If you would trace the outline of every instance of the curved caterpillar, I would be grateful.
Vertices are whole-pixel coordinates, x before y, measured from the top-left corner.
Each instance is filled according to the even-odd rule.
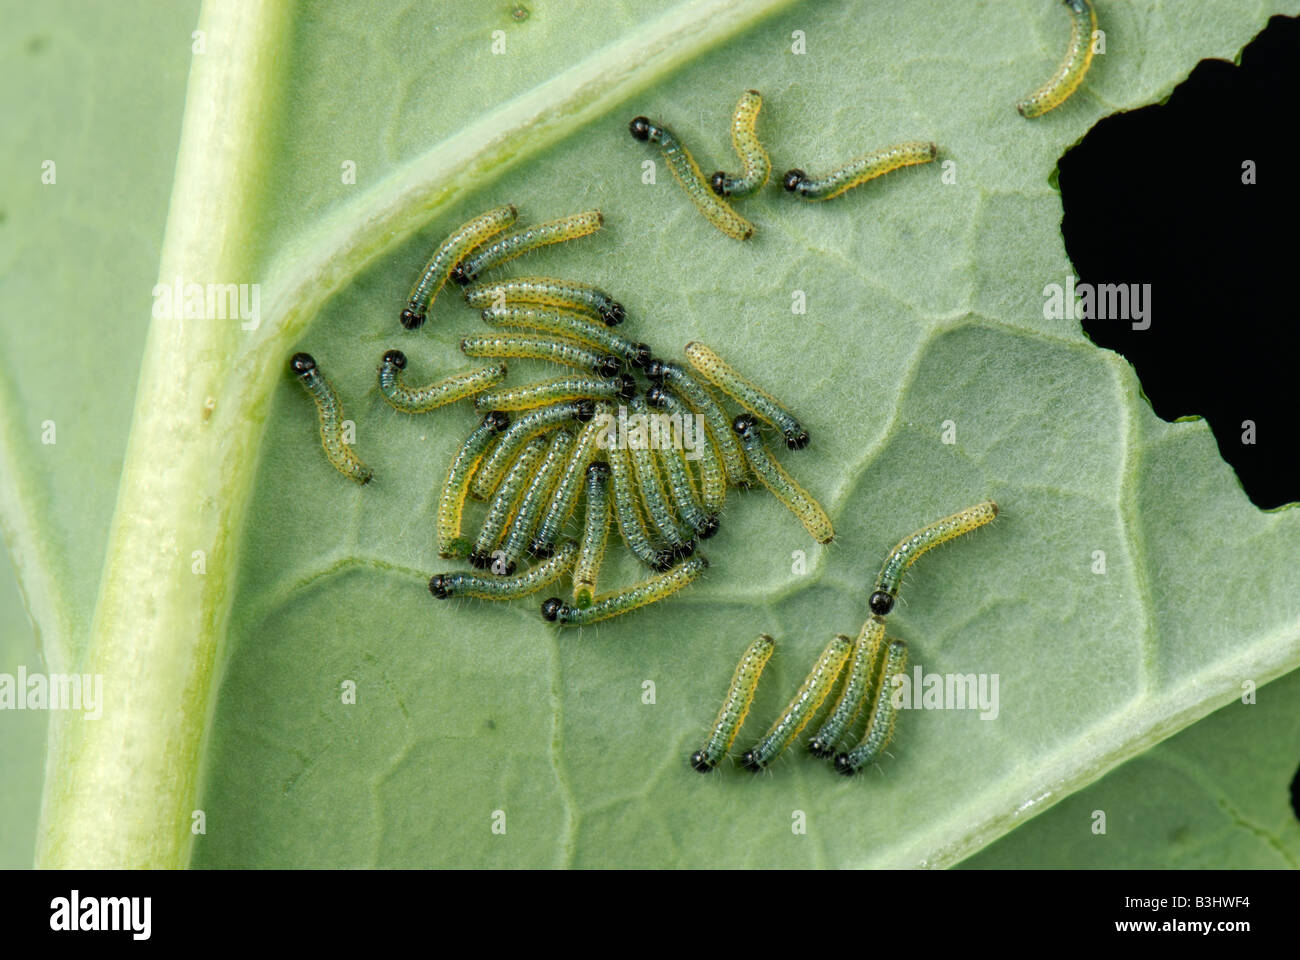
[[[713,440],[705,432],[696,435],[700,480],[700,501],[707,514],[715,518],[721,513],[726,498],[726,476],[718,450]],[[662,384],[657,384],[646,390],[645,397],[650,405],[666,411],[670,416],[676,416],[684,425],[686,418],[695,416],[680,398],[671,392]]]
[[[563,625],[588,625],[627,613],[670,596],[698,578],[708,566],[708,560],[701,555],[695,555],[668,570],[625,590],[596,597],[588,608],[582,609],[565,604],[559,597],[548,598],[541,606],[543,619]]]
[[[803,524],[812,537],[820,544],[829,544],[834,538],[833,527],[829,518],[820,504],[805,491],[767,452],[761,439],[755,419],[747,415],[740,415],[734,422],[734,429],[739,436],[750,464],[762,482]]]
[[[400,314],[400,323],[407,329],[414,329],[423,324],[429,307],[460,260],[491,237],[512,225],[517,220],[517,210],[512,204],[492,209],[460,226],[438,246],[412,289],[406,306]]]
[[[539,247],[590,235],[603,227],[603,217],[600,211],[592,210],[529,227],[499,238],[488,245],[477,249],[454,266],[450,273],[451,280],[466,286],[485,271],[499,266]]]
[[[728,481],[735,486],[747,487],[753,478],[745,455],[732,430],[732,422],[708,389],[675,363],[652,359],[645,367],[646,376],[653,381],[670,385],[693,410],[703,416],[722,459]]]
[[[845,635],[836,635],[822,652],[801,686],[765,736],[751,749],[742,755],[742,765],[755,773],[770,765],[795,739],[816,713],[828,695],[848,658],[853,641]]]
[[[890,552],[882,564],[868,603],[873,614],[884,617],[892,610],[900,588],[903,573],[922,555],[937,546],[991,522],[998,514],[998,505],[992,501],[984,501],[927,525],[900,541]]]
[[[857,186],[902,167],[932,162],[937,155],[937,144],[925,141],[906,141],[855,159],[819,179],[810,178],[803,170],[797,168],[787,171],[782,182],[785,189],[802,200],[819,201],[832,199]]]
[[[575,440],[575,434],[561,427],[553,436],[540,465],[529,480],[507,529],[504,541],[499,551],[493,556],[492,565],[494,572],[512,575],[528,546],[530,538]]]
[[[743,166],[743,172],[735,178],[722,171],[715,172],[709,181],[715,194],[722,197],[744,197],[755,193],[767,183],[771,172],[771,160],[756,135],[756,121],[762,105],[761,94],[755,90],[748,90],[742,95],[732,119],[731,132],[733,147]]]
[[[311,355],[303,352],[293,354],[290,363],[290,367],[298,381],[312,398],[317,409],[321,440],[326,457],[336,470],[363,486],[373,478],[373,472],[352,450],[343,438],[343,417],[341,405],[336,392]]]
[[[754,234],[754,226],[715,194],[692,156],[671,131],[660,125],[652,124],[645,116],[638,116],[629,123],[629,131],[635,139],[654,143],[660,146],[666,163],[677,181],[697,208],[711,224],[725,234],[737,240],[747,240]]]
[[[691,341],[683,348],[688,360],[702,375],[743,407],[780,430],[784,436],[788,447],[793,450],[802,449],[808,445],[810,438],[808,433],[794,416],[770,395],[748,381],[738,373],[709,347],[697,341]]]
[[[846,753],[837,754],[834,761],[835,770],[846,776],[851,776],[876,759],[891,741],[895,729],[896,712],[892,696],[892,679],[906,669],[907,647],[904,641],[890,638],[876,688],[876,693],[864,737],[856,747]]]
[[[1097,28],[1097,16],[1091,0],[1062,0],[1068,9],[1071,23],[1071,34],[1064,59],[1055,74],[1039,88],[1016,104],[1017,111],[1025,118],[1036,118],[1063,104],[1082,84],[1093,58],[1093,35]]]
[[[570,541],[560,547],[552,557],[516,577],[499,577],[463,572],[434,574],[429,581],[429,589],[433,596],[439,599],[462,596],[493,600],[506,600],[530,594],[555,581],[572,565],[578,546]]]
[[[606,292],[589,284],[547,277],[528,276],[490,283],[478,283],[464,289],[464,298],[469,305],[479,309],[519,302],[534,303],[590,313],[599,318],[608,326],[619,325],[627,317],[624,307]]]
[[[762,672],[774,650],[775,642],[771,636],[763,634],[750,644],[739,661],[714,724],[702,748],[691,755],[690,762],[693,769],[706,773],[713,770],[730,749],[750,709]]]
[[[516,418],[502,435],[500,441],[487,456],[476,473],[471,484],[470,493],[478,499],[486,500],[491,496],[507,466],[514,458],[519,450],[530,438],[559,424],[571,420],[586,422],[594,416],[595,405],[589,400],[579,400],[559,403],[531,410]]]
[[[470,357],[500,357],[544,360],[580,368],[606,379],[616,377],[623,371],[624,363],[617,355],[599,353],[576,341],[561,337],[554,337],[506,334],[507,335],[464,336],[459,343],[461,351]]]
[[[689,533],[681,529],[668,504],[653,452],[645,445],[639,444],[629,445],[631,461],[634,467],[642,503],[653,526],[678,559],[691,555],[695,547]],[[643,397],[635,397],[629,406],[633,414],[646,415],[647,407]]]
[[[612,412],[608,404],[596,403],[593,417],[583,427],[556,484],[552,497],[538,526],[536,534],[529,548],[529,552],[536,557],[549,556],[554,547],[554,543],[572,511],[582,477],[595,455]]]
[[[470,565],[480,569],[491,569],[495,573],[508,576],[514,570],[496,562],[492,552],[500,540],[510,518],[514,515],[517,501],[521,498],[527,483],[543,456],[548,443],[543,436],[537,435],[528,439],[507,472],[489,503],[484,522],[472,551],[468,558]]]
[[[479,393],[503,381],[507,374],[506,364],[496,364],[454,375],[422,387],[409,387],[402,383],[401,372],[406,367],[407,359],[403,351],[392,349],[383,354],[378,379],[380,390],[390,405],[400,412],[411,413],[423,413]]]
[[[675,558],[672,550],[659,550],[651,543],[638,506],[640,498],[636,487],[630,456],[616,421],[609,426],[606,454],[611,470],[613,484],[615,517],[622,538],[629,550],[638,560],[656,570],[665,571],[671,567]]]
[[[439,556],[445,558],[465,556],[471,548],[470,542],[461,536],[461,528],[463,509],[471,479],[488,447],[497,436],[508,427],[510,420],[506,413],[495,411],[487,414],[481,423],[466,439],[452,460],[440,497],[437,519],[437,544]]]
[[[599,571],[606,547],[610,515],[609,492],[610,469],[607,463],[598,460],[587,467],[585,484],[586,500],[584,528],[578,558],[572,575],[574,604],[580,609],[585,609],[591,605]]]

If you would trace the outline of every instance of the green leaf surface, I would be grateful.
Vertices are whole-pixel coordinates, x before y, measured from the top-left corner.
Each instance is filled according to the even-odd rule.
[[[204,809],[208,833],[192,841],[195,865],[942,866],[952,864],[1256,684],[1299,666],[1295,511],[1263,514],[1249,504],[1202,422],[1164,424],[1152,414],[1127,363],[1090,345],[1073,322],[1043,320],[1043,287],[1068,275],[1051,175],[1056,157],[1102,115],[1162,98],[1202,56],[1233,56],[1282,4],[1205,3],[1194,19],[1158,3],[1098,4],[1109,47],[1069,105],[1030,124],[1010,104],[1053,70],[1066,30],[1057,3],[714,3],[591,9],[538,2],[520,24],[506,4],[428,8],[314,4],[309,14],[271,4],[205,9],[208,52],[195,57],[159,276],[262,284],[263,325],[153,323],[128,447],[122,431],[131,377],[116,369],[111,405],[67,384],[93,375],[107,356],[137,357],[153,277],[125,287],[103,345],[83,342],[53,384],[33,331],[4,365],[3,508],[6,538],[46,650],[95,668],[123,698],[100,725],[57,717],[42,831],[41,862],[176,865],[190,860],[189,811]],[[456,223],[503,201],[533,222],[595,206],[608,218],[602,234],[539,254],[511,269],[585,279],[613,290],[630,310],[625,328],[669,355],[702,338],[787,401],[814,434],[812,448],[780,457],[832,513],[838,541],[820,549],[772,498],[733,493],[706,581],[661,607],[577,633],[545,627],[533,601],[498,607],[432,601],[432,504],[449,456],[476,418],[466,407],[408,419],[388,409],[373,387],[382,350],[402,346],[417,380],[464,366],[455,341],[482,325],[451,296],[440,299],[423,331],[402,333],[395,313],[430,247]],[[871,576],[886,549],[915,526],[987,496],[1004,507],[997,524],[917,565],[891,625],[927,672],[998,674],[1001,710],[994,721],[970,711],[908,711],[883,766],[849,782],[794,751],[767,776],[693,774],[686,765],[742,648],[761,630],[780,644],[741,742],[761,732],[832,633],[858,629]],[[643,184],[648,148],[625,133],[634,112],[664,118],[711,168],[735,165],[725,130],[734,99],[748,86],[765,92],[760,128],[777,168],[819,169],[900,138],[934,138],[957,178],[945,185],[940,164],[902,172],[826,205],[798,205],[774,188],[738,207],[759,226],[749,244],[729,242],[700,218],[662,167]],[[339,388],[376,482],[357,490],[324,463],[310,405],[283,371],[295,348],[311,350]],[[40,408],[75,402],[86,440],[65,447],[83,472],[41,463]],[[6,337],[16,314],[62,278],[32,264],[20,287],[6,282]],[[7,244],[44,209],[40,193],[1,229]],[[621,550],[604,575],[611,586],[641,576]],[[133,121],[177,130],[172,104]],[[134,219],[143,257],[162,230]],[[190,573],[194,549],[206,551],[207,573]],[[340,702],[347,680],[357,683],[357,705]],[[807,53],[791,53],[792,32],[804,31]],[[190,23],[173,26],[183,56]]]

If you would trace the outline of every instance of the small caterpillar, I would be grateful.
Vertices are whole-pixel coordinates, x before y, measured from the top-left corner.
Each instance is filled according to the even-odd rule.
[[[756,121],[762,105],[761,93],[751,89],[742,95],[733,116],[731,128],[733,146],[744,167],[740,177],[731,177],[723,171],[713,173],[710,183],[715,194],[722,197],[744,197],[755,193],[767,183],[771,172],[771,160],[756,135]]]
[[[715,518],[721,513],[726,497],[726,475],[716,446],[711,438],[703,430],[696,433],[696,451],[699,455],[697,461],[700,474],[700,497],[703,508],[711,516]],[[677,417],[683,425],[688,419],[695,416],[682,400],[660,383],[650,387],[645,394],[647,402],[652,406],[666,411],[670,416]]]
[[[609,329],[582,316],[525,305],[508,305],[503,307],[490,307],[481,311],[481,317],[486,324],[495,327],[521,327],[543,331],[599,347],[626,360],[639,368],[651,362],[651,348],[644,343],[630,341]]]
[[[734,428],[741,441],[750,464],[762,482],[803,524],[812,537],[820,544],[829,544],[834,538],[833,527],[829,518],[820,504],[805,491],[765,449],[755,419],[748,415],[743,414],[734,420]]]
[[[682,451],[674,448],[656,450],[656,461],[661,467],[677,514],[686,525],[691,528],[700,539],[709,539],[718,531],[720,524],[717,516],[708,514],[696,494],[693,480]]]
[[[507,575],[514,571],[494,561],[493,551],[500,540],[509,520],[514,515],[517,501],[521,498],[526,484],[544,455],[547,444],[546,437],[540,435],[532,437],[526,442],[506,474],[488,505],[486,516],[473,550],[468,556],[469,564],[480,569],[490,569],[499,575]]]
[[[847,753],[838,754],[834,761],[835,770],[846,776],[851,776],[876,759],[891,741],[895,729],[896,713],[892,697],[892,679],[906,669],[907,647],[904,641],[892,638],[888,641],[886,655],[876,687],[876,693],[864,736],[860,743]]]
[[[499,411],[494,411],[487,414],[477,428],[468,436],[452,460],[439,502],[437,525],[437,544],[439,556],[445,558],[465,556],[471,548],[470,542],[461,536],[463,507],[471,479],[489,445],[510,423],[509,415]]]
[[[583,427],[558,480],[550,502],[538,526],[538,530],[529,548],[529,552],[536,557],[548,557],[554,548],[554,543],[573,509],[581,479],[595,455],[613,410],[606,404],[597,403],[592,418]]]
[[[617,355],[599,353],[574,340],[558,337],[519,335],[464,336],[459,344],[462,352],[471,357],[496,357],[544,360],[584,369],[602,378],[613,378],[623,371],[624,363]]]
[[[846,682],[830,715],[808,745],[809,752],[820,758],[831,757],[839,743],[852,728],[863,707],[869,702],[885,631],[884,619],[872,616],[865,623],[854,645],[849,664]]]
[[[510,411],[528,409],[559,402],[585,398],[629,401],[636,393],[636,383],[632,376],[623,373],[616,379],[606,379],[578,376],[569,376],[523,385],[488,390],[475,398],[475,406],[480,410],[498,409]]]
[[[631,461],[634,467],[642,503],[653,526],[679,560],[693,553],[694,545],[689,533],[681,529],[668,504],[653,452],[644,444],[629,444]],[[646,415],[647,407],[643,397],[636,397],[631,402],[630,408],[633,414]]]
[[[1055,74],[1039,88],[1016,104],[1017,111],[1025,118],[1036,118],[1063,104],[1082,84],[1093,58],[1093,35],[1097,28],[1096,12],[1091,0],[1063,0],[1064,5],[1068,8],[1071,22],[1071,34],[1065,57]]]
[[[513,574],[530,541],[533,530],[573,446],[575,436],[571,431],[561,428],[553,436],[540,465],[529,481],[507,530],[503,545],[493,560],[493,571],[507,575]]]
[[[638,560],[656,570],[665,571],[670,568],[675,558],[671,550],[659,550],[651,543],[638,506],[639,498],[628,451],[615,422],[610,425],[606,454],[611,470],[613,484],[615,517],[622,538],[629,550]]]
[[[534,566],[523,574],[515,577],[495,577],[466,572],[452,572],[433,575],[429,582],[429,589],[433,596],[439,599],[462,596],[493,600],[507,600],[533,593],[555,581],[572,565],[577,551],[577,545],[571,542],[563,543],[551,558]]]
[[[460,226],[440,244],[426,265],[410,294],[407,305],[400,314],[400,323],[407,329],[414,329],[423,324],[429,307],[459,261],[488,239],[515,223],[517,216],[516,208],[510,204],[492,209]]]
[[[810,436],[797,419],[769,394],[752,384],[738,373],[709,347],[697,341],[686,343],[684,351],[689,361],[703,376],[742,406],[781,431],[789,448],[793,450],[803,449],[809,444]]]
[[[491,496],[507,466],[513,459],[518,451],[529,438],[568,420],[586,422],[594,416],[595,408],[593,402],[586,400],[578,400],[559,403],[531,410],[516,418],[503,434],[499,442],[487,456],[476,473],[470,487],[470,494],[480,500],[486,500]]]
[[[666,163],[677,181],[697,208],[713,226],[734,239],[747,240],[754,234],[754,226],[716,195],[692,156],[671,131],[662,126],[653,124],[644,116],[638,116],[629,123],[629,131],[635,139],[654,143],[660,146]]]
[[[742,755],[742,765],[755,773],[769,766],[795,739],[816,713],[832,688],[850,654],[853,641],[847,636],[838,634],[822,652],[801,686],[767,734],[751,749]]]
[[[869,602],[872,613],[882,617],[891,612],[899,591],[903,573],[922,555],[937,546],[988,523],[998,516],[998,505],[992,501],[984,501],[927,525],[900,541],[888,554],[879,571]]]
[[[588,608],[580,609],[566,604],[558,597],[548,598],[541,606],[544,619],[564,625],[585,626],[627,613],[670,596],[698,578],[709,565],[704,555],[695,555],[668,570],[625,590],[596,597]]]
[[[468,305],[479,309],[519,302],[543,304],[581,312],[589,312],[599,318],[608,326],[617,326],[627,317],[624,307],[603,290],[588,284],[547,277],[535,277],[529,276],[491,283],[478,283],[465,289],[464,296]]]
[[[402,384],[401,371],[406,368],[407,358],[401,350],[392,349],[383,354],[378,378],[379,386],[385,398],[394,409],[407,413],[424,413],[466,397],[475,395],[504,380],[507,374],[506,364],[496,364],[451,376],[423,387],[412,388]]]
[[[343,415],[338,395],[311,355],[300,351],[291,357],[290,367],[297,379],[314,401],[318,413],[321,441],[327,459],[339,472],[361,485],[367,484],[373,477],[373,470],[360,460],[343,438]]]
[[[466,285],[475,280],[481,274],[542,246],[587,236],[603,227],[603,217],[600,211],[592,210],[529,227],[499,238],[465,257],[451,270],[450,277],[459,284]]]
[[[598,461],[589,465],[586,472],[586,507],[584,527],[578,558],[572,575],[574,604],[580,609],[587,609],[591,604],[607,542],[610,515],[609,488],[610,469],[607,463]]]
[[[902,167],[932,162],[937,155],[937,144],[925,141],[906,141],[855,159],[819,179],[812,179],[800,168],[791,169],[783,177],[783,187],[803,200],[820,201],[832,199],[857,186]]]
[[[653,381],[672,386],[685,402],[697,413],[703,416],[722,459],[728,482],[739,487],[748,487],[753,478],[744,453],[732,430],[732,422],[707,388],[679,366],[666,361],[652,360],[645,366],[646,376]]]
[[[714,724],[702,748],[690,756],[691,767],[700,772],[708,772],[715,768],[730,749],[750,709],[762,672],[774,650],[775,642],[771,636],[763,634],[748,646],[738,663]]]

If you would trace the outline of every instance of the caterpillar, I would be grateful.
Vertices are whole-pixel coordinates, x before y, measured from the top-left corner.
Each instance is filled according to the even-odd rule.
[[[528,411],[515,419],[502,435],[500,441],[486,457],[474,477],[470,487],[470,494],[481,500],[488,500],[506,468],[526,441],[533,436],[568,420],[586,422],[594,416],[595,406],[591,400],[578,400],[558,403]]]
[[[698,578],[708,566],[707,558],[698,554],[669,569],[622,591],[596,596],[588,608],[582,609],[565,604],[559,597],[548,598],[541,606],[543,619],[560,624],[584,626],[625,614],[672,595]]]
[[[561,337],[518,335],[464,336],[459,343],[461,351],[470,357],[497,357],[545,360],[586,370],[603,378],[613,378],[623,372],[624,364],[620,357],[610,354],[602,354],[574,340]]]
[[[659,550],[651,543],[638,506],[639,500],[629,454],[616,422],[612,422],[609,426],[606,456],[611,469],[614,497],[614,513],[621,536],[628,548],[638,560],[656,570],[665,571],[671,567],[675,559],[672,550]]]
[[[678,517],[701,539],[708,539],[715,535],[720,525],[717,516],[708,514],[696,494],[694,483],[682,451],[674,447],[656,450],[656,462],[661,468]]]
[[[464,298],[469,305],[479,309],[511,303],[534,303],[582,312],[590,312],[609,326],[619,325],[627,317],[624,307],[605,291],[589,284],[547,277],[529,276],[491,283],[480,283],[467,287],[464,292]]]
[[[700,501],[707,514],[715,518],[721,513],[726,498],[726,475],[716,446],[704,429],[695,431],[697,460],[700,476]],[[683,424],[683,436],[685,432],[684,426],[688,418],[695,417],[683,401],[660,383],[650,387],[644,395],[650,405],[663,410]]]
[[[906,141],[855,159],[819,179],[810,178],[803,170],[797,168],[787,171],[782,182],[785,189],[802,200],[821,201],[832,199],[859,185],[903,167],[931,162],[937,155],[937,145],[927,141]]]
[[[796,450],[806,448],[810,439],[808,433],[794,416],[769,394],[752,384],[738,373],[709,347],[697,341],[686,343],[684,351],[688,360],[703,376],[742,406],[781,431],[790,450]]]
[[[423,413],[479,393],[503,381],[507,374],[506,364],[496,364],[454,375],[422,387],[411,388],[403,384],[401,374],[408,362],[403,351],[392,349],[383,354],[378,379],[380,390],[390,405],[400,412],[411,413]]]
[[[808,751],[819,758],[831,757],[839,743],[851,729],[864,706],[869,702],[885,631],[884,619],[873,616],[866,621],[854,645],[849,662],[847,678],[836,704],[818,732],[808,744]]]
[[[711,224],[728,236],[738,240],[747,240],[754,234],[754,226],[714,193],[691,154],[672,132],[665,127],[653,124],[644,116],[638,116],[629,123],[629,130],[634,139],[659,145],[670,171],[697,208]]]
[[[600,211],[592,210],[529,227],[496,239],[490,244],[479,248],[456,264],[449,276],[459,285],[468,285],[481,274],[542,246],[587,236],[603,227],[603,217]]]
[[[653,526],[678,559],[688,556],[694,551],[694,545],[689,534],[681,529],[668,504],[652,451],[648,446],[648,437],[646,443],[628,444],[642,503]],[[647,407],[643,397],[636,397],[631,402],[630,408],[633,414],[646,415]]]
[[[320,370],[315,360],[310,354],[299,352],[291,356],[290,367],[298,381],[312,398],[317,409],[321,441],[326,457],[336,470],[364,487],[373,477],[373,472],[352,450],[343,437],[343,414],[338,395],[329,381]]]
[[[737,177],[733,177],[722,171],[715,172],[710,179],[710,184],[715,194],[722,197],[744,197],[755,193],[767,183],[771,172],[771,160],[756,135],[756,121],[762,105],[762,96],[757,90],[748,90],[742,96],[733,115],[731,133],[734,150],[742,162],[743,172]]]
[[[765,449],[755,419],[747,414],[743,414],[734,420],[734,430],[740,438],[750,464],[762,482],[803,524],[805,528],[818,543],[828,544],[835,538],[831,521],[820,504],[805,491]]]
[[[475,398],[475,407],[481,410],[498,409],[510,411],[528,409],[548,404],[585,398],[629,401],[636,393],[636,382],[629,374],[622,374],[614,380],[579,376],[570,376],[524,385],[488,390]]]
[[[481,319],[491,327],[524,327],[574,339],[600,348],[625,360],[638,367],[643,367],[652,360],[650,345],[628,340],[613,331],[582,316],[526,305],[508,305],[503,307],[490,307],[481,311]]]
[[[876,693],[863,739],[852,750],[835,756],[834,765],[836,771],[846,776],[851,776],[876,759],[891,741],[895,729],[896,711],[892,696],[892,679],[906,669],[907,647],[904,641],[892,638],[888,641],[886,654],[876,686]]]
[[[571,542],[563,543],[551,558],[534,566],[521,575],[513,577],[497,577],[465,572],[442,573],[433,575],[429,582],[429,589],[433,596],[439,599],[462,596],[493,600],[506,600],[534,593],[558,579],[573,563],[577,550],[577,545]]]
[[[763,634],[748,646],[738,663],[716,719],[703,747],[691,754],[690,763],[693,769],[705,773],[713,770],[730,749],[750,709],[762,672],[774,650],[775,642],[771,636]]]
[[[1093,35],[1097,28],[1097,16],[1091,0],[1062,0],[1070,13],[1071,33],[1065,56],[1056,73],[1040,87],[1016,104],[1016,109],[1024,118],[1036,118],[1061,105],[1074,93],[1084,80],[1093,58]]]
[[[739,487],[749,487],[752,477],[744,452],[732,430],[732,422],[707,388],[676,364],[655,359],[645,365],[646,376],[657,383],[670,385],[695,412],[703,416],[722,459],[728,482]]]
[[[461,536],[463,507],[471,479],[488,447],[496,437],[508,427],[511,418],[503,412],[494,411],[487,414],[481,423],[466,439],[452,460],[441,494],[437,517],[437,545],[439,556],[445,558],[465,556],[471,548],[470,542]]]
[[[869,600],[869,606],[873,614],[884,617],[893,609],[901,584],[902,575],[920,556],[937,546],[991,522],[998,514],[998,505],[992,501],[984,501],[934,522],[907,536],[892,549],[882,564]]]
[[[528,481],[542,458],[547,445],[546,437],[538,435],[528,439],[507,472],[489,503],[484,522],[472,551],[468,558],[471,565],[480,569],[490,569],[499,575],[508,575],[514,571],[505,567],[499,556],[494,556],[493,551],[502,536]]]
[[[816,713],[828,695],[850,654],[853,641],[847,635],[836,635],[822,652],[797,692],[764,737],[742,756],[742,766],[756,772],[769,766],[795,739]]]
[[[572,575],[574,604],[580,609],[585,609],[591,605],[599,571],[606,547],[610,515],[609,488],[610,467],[607,463],[598,460],[587,467],[585,485],[586,500],[584,528],[577,561]]]
[[[549,556],[554,547],[554,543],[572,511],[581,480],[588,466],[592,461],[600,444],[612,415],[609,405],[597,402],[593,417],[583,427],[556,484],[551,500],[543,515],[528,552],[537,557]]]
[[[514,573],[518,562],[527,548],[534,528],[573,446],[575,435],[562,427],[553,436],[540,465],[530,479],[507,530],[505,540],[492,565],[507,576]]]
[[[401,311],[400,322],[405,329],[414,329],[423,324],[430,305],[449,277],[459,261],[487,240],[515,223],[518,211],[512,204],[492,209],[460,226],[438,246],[411,291],[406,307]]]

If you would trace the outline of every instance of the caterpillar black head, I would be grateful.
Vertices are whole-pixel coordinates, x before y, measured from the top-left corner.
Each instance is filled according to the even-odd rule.
[[[597,363],[593,368],[594,373],[604,379],[610,379],[618,375],[623,370],[623,362],[617,357],[613,355],[605,355],[599,358]]]
[[[646,369],[654,360],[650,346],[643,342],[639,342],[632,345],[633,354],[629,359],[632,364],[639,368]]]
[[[690,764],[693,769],[702,773],[707,773],[712,771],[715,765],[707,759],[702,749],[692,754],[690,758]]]
[[[732,425],[734,432],[743,437],[750,435],[756,428],[756,423],[755,418],[747,414],[741,414],[735,418]]]
[[[785,437],[787,447],[792,450],[801,450],[808,446],[810,441],[810,437],[807,431],[802,428],[796,432],[786,434]]]
[[[710,185],[714,193],[721,197],[726,197],[730,195],[730,191],[727,187],[727,182],[728,178],[724,171],[718,171],[713,173],[710,179]]]
[[[815,738],[808,743],[807,748],[809,752],[814,756],[823,759],[829,757],[833,752],[833,746],[827,744],[819,738]]]
[[[648,141],[651,135],[652,125],[647,117],[643,116],[637,116],[630,121],[629,126],[629,131],[634,138],[641,141]]]
[[[541,605],[541,613],[543,618],[550,622],[556,622],[561,611],[565,606],[564,602],[558,597],[552,597],[543,601]]]
[[[531,555],[540,560],[544,560],[549,558],[554,555],[554,545],[535,538],[529,546],[528,551]]]
[[[895,599],[892,595],[884,591],[874,591],[869,598],[869,606],[873,614],[880,617],[884,617],[890,613],[894,607]]]
[[[593,419],[596,413],[596,406],[595,402],[589,399],[576,401],[573,417],[577,422],[585,423]]]
[[[655,555],[653,565],[654,569],[659,572],[665,572],[671,569],[675,564],[676,559],[675,552],[670,549],[659,550]]]
[[[671,366],[668,362],[657,359],[652,359],[644,365],[644,372],[646,377],[658,383],[662,383],[668,374]]]
[[[462,286],[466,286],[477,278],[477,274],[470,271],[463,262],[457,264],[452,270],[450,274],[450,279]]]
[[[446,574],[434,574],[429,581],[429,590],[434,597],[440,599],[445,599],[451,596],[452,592],[447,582]]]
[[[795,168],[790,170],[785,173],[782,180],[782,184],[785,190],[791,192],[798,190],[801,184],[807,177],[806,173],[803,170]]]
[[[402,351],[395,349],[390,349],[384,354],[381,362],[385,365],[394,367],[400,370],[405,368],[407,364],[407,359],[405,355]]]
[[[421,326],[424,322],[426,318],[426,314],[422,311],[417,311],[408,306],[402,310],[399,316],[399,320],[402,326],[408,330],[413,330]]]
[[[316,363],[314,359],[310,354],[304,352],[294,353],[291,359],[290,366],[291,370],[296,376],[303,377],[316,370]]]
[[[654,384],[645,391],[645,398],[648,404],[655,407],[659,407],[664,405],[666,392],[664,388],[661,384]]]
[[[608,478],[611,472],[609,464],[604,461],[594,461],[587,467],[587,475],[599,475],[601,479]]]
[[[477,569],[483,570],[488,568],[491,562],[491,558],[486,553],[475,550],[468,555],[467,559],[471,566]]]
[[[744,768],[752,772],[756,773],[762,770],[764,766],[758,760],[753,750],[745,752],[741,758],[741,763]]]
[[[834,762],[834,767],[837,772],[845,776],[851,777],[857,772],[850,762],[847,754],[841,753],[836,756]]]
[[[616,326],[622,323],[626,317],[626,313],[624,307],[618,302],[612,301],[600,310],[601,317],[604,323],[608,326]]]
[[[486,414],[483,423],[483,425],[493,432],[502,432],[509,426],[510,420],[508,413],[498,410],[494,410]]]
[[[632,401],[636,394],[636,381],[630,374],[622,374],[620,378],[620,388],[617,394],[618,398],[626,402]]]
[[[706,519],[703,529],[698,532],[701,539],[708,539],[714,536],[718,531],[721,524],[716,516],[711,516]]]

